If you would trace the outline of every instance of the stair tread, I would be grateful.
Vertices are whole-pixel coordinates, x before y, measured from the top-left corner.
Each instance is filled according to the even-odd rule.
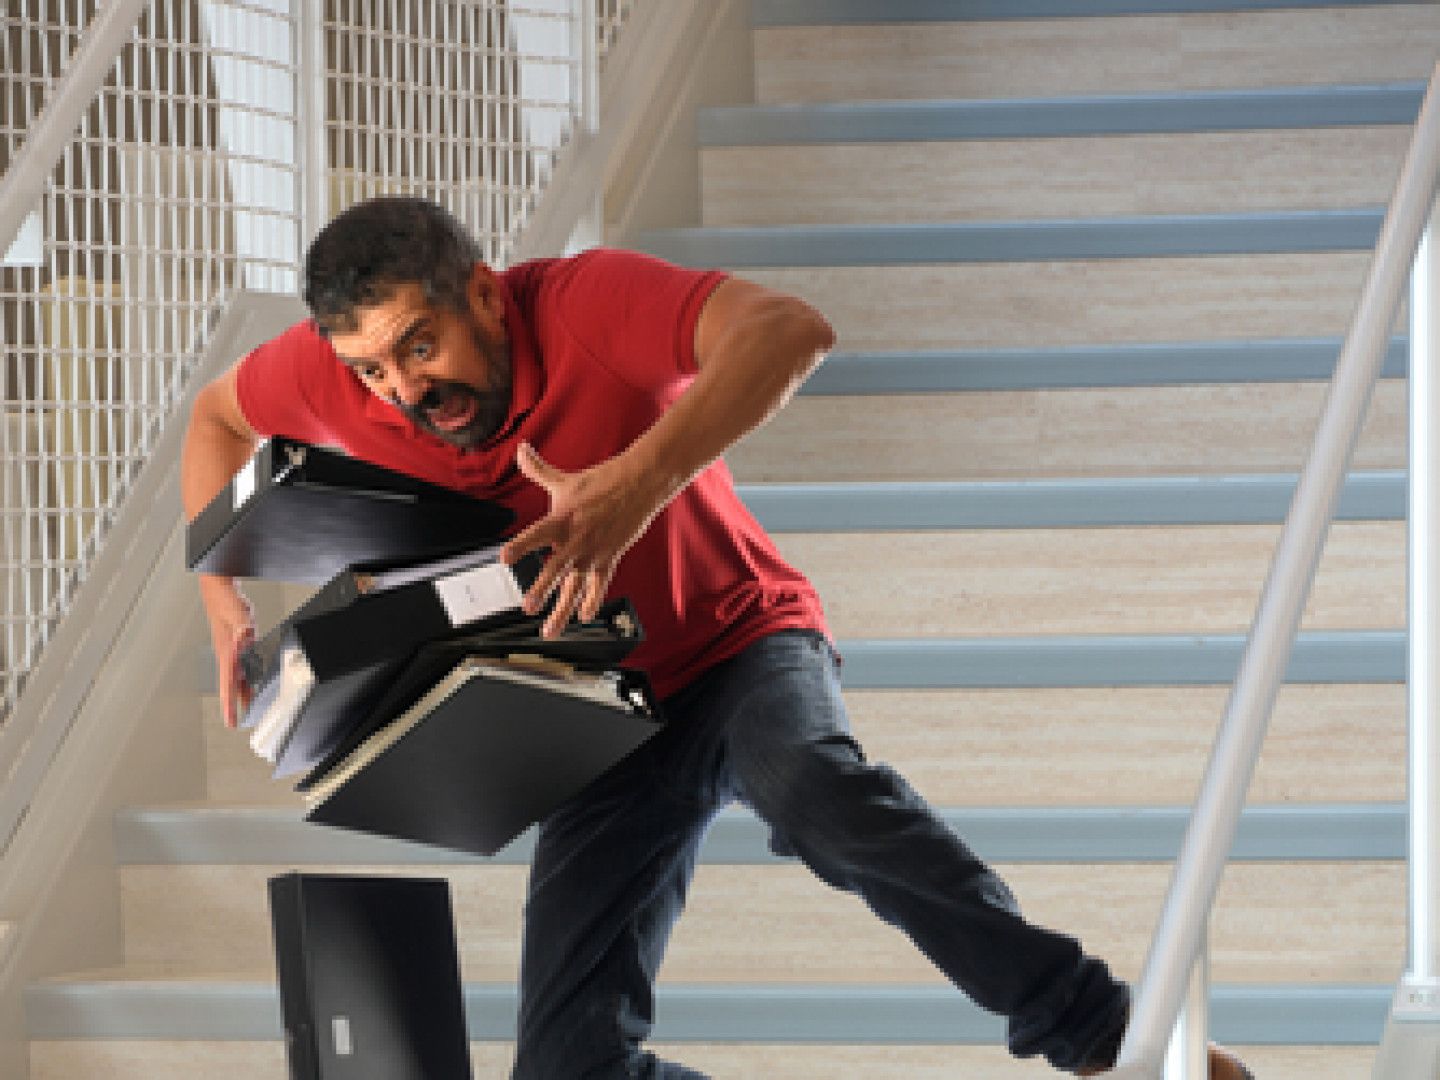
[[[800,388],[800,396],[863,395],[1041,389],[1311,381],[1330,379],[1344,339],[1332,337],[1258,340],[1069,345],[1036,348],[845,350],[834,351]],[[1408,370],[1408,338],[1396,334],[1389,343],[1380,377],[1403,378]]]
[[[669,985],[658,990],[662,1005],[655,1041],[846,1042],[931,1042],[939,1044],[1000,1041],[1004,1024],[945,986],[848,987],[749,985]],[[274,982],[197,977],[193,978],[50,982],[32,987],[27,996],[33,1038],[85,1038],[184,1038],[275,1039],[281,1035]],[[1218,985],[1212,989],[1212,1025],[1217,1038],[1232,1042],[1374,1042],[1383,1026],[1391,988],[1378,985]],[[513,1029],[514,987],[508,983],[468,983],[464,986],[471,1039],[507,1039]]]
[[[1119,260],[1154,260],[1216,256],[1303,255],[1372,251],[1377,241],[1384,214],[1381,207],[1239,213],[1179,214],[932,223],[749,226],[684,228],[646,232],[630,239],[635,249],[688,266],[721,266],[729,268],[876,267]]]
[[[1417,79],[1363,84],[1216,90],[1194,90],[995,99],[955,98],[715,106],[700,111],[698,135],[702,147],[1018,138],[1041,138],[1175,132],[1269,130],[1362,125],[1413,125],[1426,85]]]
[[[186,805],[134,809],[118,817],[120,865],[233,864],[377,864],[387,862],[424,865],[527,865],[534,838],[527,834],[493,858],[486,859],[303,823],[299,808]],[[987,860],[1003,863],[1134,862],[1175,859],[1190,811],[1190,806],[937,807],[937,813]],[[1252,806],[1245,809],[1231,858],[1237,860],[1403,859],[1405,851],[1405,811],[1401,802]],[[768,849],[769,831],[748,809],[722,811],[701,852],[702,863],[747,865],[783,862]]]
[[[958,0],[891,0],[881,5],[870,0],[753,0],[752,23],[756,27],[923,22],[1016,20],[1042,18],[1086,18],[1187,13],[1230,13],[1290,9],[1327,8],[1366,8],[1387,5],[1413,4],[1415,0]]]
[[[1427,78],[1435,63],[1434,43],[1440,15],[1433,4],[1257,5],[1238,11],[1175,10],[1148,14],[1105,13],[1105,17],[1063,17],[1094,14],[1094,4],[1078,3],[1027,19],[938,20],[867,25],[842,23],[757,27],[754,36],[757,98],[763,102],[981,97],[995,98],[1350,83]],[[871,11],[887,11],[895,5],[870,3]],[[990,11],[1010,7],[996,2]]]

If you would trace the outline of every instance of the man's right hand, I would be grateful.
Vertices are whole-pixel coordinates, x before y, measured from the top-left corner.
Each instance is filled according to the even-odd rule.
[[[244,649],[255,640],[255,625],[252,607],[232,578],[202,577],[201,592],[209,623],[213,649],[217,666],[217,678],[224,721],[228,728],[234,728],[253,695],[253,688],[247,684],[241,672],[240,657]]]
[[[237,363],[198,393],[181,457],[181,491],[187,519],[193,521],[252,455],[259,439],[243,415],[237,396]],[[200,578],[200,589],[209,624],[218,673],[218,686],[226,726],[234,728],[253,693],[240,674],[239,660],[241,652],[255,637],[253,611],[233,578],[209,575]]]

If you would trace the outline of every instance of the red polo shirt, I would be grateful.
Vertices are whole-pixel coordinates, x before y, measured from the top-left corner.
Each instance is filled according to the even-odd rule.
[[[544,491],[520,475],[514,460],[518,443],[528,440],[545,460],[566,471],[581,470],[624,451],[685,390],[695,375],[694,336],[698,314],[723,273],[685,270],[636,253],[599,249],[568,259],[536,260],[502,272],[513,375],[511,411],[495,436],[480,447],[464,451],[414,427],[401,413],[366,389],[307,320],[243,358],[237,384],[240,407],[256,432],[341,447],[355,456],[504,505],[517,513],[516,532],[541,517],[548,507]],[[786,562],[735,493],[728,468],[717,460],[674,499],[620,562],[608,595],[629,597],[645,627],[646,639],[630,660],[650,675],[656,694],[662,698],[764,634],[783,628],[825,629],[819,598],[806,578]]]

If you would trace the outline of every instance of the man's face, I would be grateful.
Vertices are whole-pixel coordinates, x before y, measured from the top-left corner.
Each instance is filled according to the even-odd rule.
[[[403,284],[382,301],[356,310],[356,328],[332,333],[329,338],[337,354],[369,390],[394,405],[417,426],[460,448],[477,447],[497,431],[507,414],[511,395],[511,366],[498,283],[484,267],[478,267],[467,294],[467,311],[429,304],[419,284]]]

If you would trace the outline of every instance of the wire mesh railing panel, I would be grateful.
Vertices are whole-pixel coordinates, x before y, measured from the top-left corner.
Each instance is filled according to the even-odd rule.
[[[0,267],[0,306],[4,322],[0,439],[0,721],[14,706],[28,673],[71,601],[139,466],[168,417],[228,292],[238,287],[293,295],[297,290],[307,211],[319,203],[331,214],[373,194],[412,193],[446,205],[474,230],[489,261],[501,267],[585,106],[585,58],[603,53],[619,34],[632,0],[151,0]],[[64,74],[99,6],[96,0],[10,0],[0,42],[0,171],[7,169],[52,94],[65,92]],[[323,71],[308,66],[322,52]]]
[[[436,0],[422,5],[399,0],[328,0],[324,35],[327,70],[327,150],[331,163],[331,185],[325,201],[332,212],[377,194],[419,195],[447,207],[474,230],[489,263],[506,265],[515,238],[546,181],[557,152],[572,132],[583,104],[578,9],[573,0]]]
[[[44,194],[0,266],[0,307],[4,311],[3,422],[0,428],[0,716],[12,709],[28,672],[74,595],[135,473],[170,413],[225,294],[236,287],[290,293],[297,287],[300,236],[297,209],[294,30],[288,0],[157,0],[149,6],[51,174]],[[93,2],[23,2],[21,17],[6,24],[2,165],[8,165],[51,92],[62,92],[60,73],[77,45]]]

